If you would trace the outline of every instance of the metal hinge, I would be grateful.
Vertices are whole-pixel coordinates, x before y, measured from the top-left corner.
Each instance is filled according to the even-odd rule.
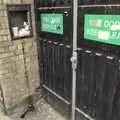
[[[72,64],[72,68],[75,69],[77,69],[77,51],[76,53],[74,50],[73,55],[70,60],[71,60]]]

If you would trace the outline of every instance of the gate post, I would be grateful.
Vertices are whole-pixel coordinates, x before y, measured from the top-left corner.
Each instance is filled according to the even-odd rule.
[[[78,8],[78,0],[73,0],[73,54],[71,59],[72,65],[72,70],[73,68],[72,73],[72,115],[71,120],[75,120],[75,115],[76,101],[76,76],[77,62],[77,22]]]

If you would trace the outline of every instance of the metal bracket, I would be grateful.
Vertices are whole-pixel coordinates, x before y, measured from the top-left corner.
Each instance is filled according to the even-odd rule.
[[[77,69],[77,52],[74,51],[73,54],[72,58],[71,56],[72,67],[73,69]]]

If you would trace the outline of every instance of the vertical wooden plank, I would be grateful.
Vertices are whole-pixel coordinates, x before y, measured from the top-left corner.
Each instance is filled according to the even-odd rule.
[[[111,120],[119,120],[120,118],[120,113],[119,115],[120,107],[120,70],[119,69],[120,63],[118,63],[116,67],[118,71],[116,84],[114,85],[113,96],[113,100],[112,111],[112,115]]]
[[[81,75],[83,75],[82,72],[83,68],[82,70],[83,66],[82,68],[83,64],[83,62],[82,64],[83,60],[82,58],[83,52],[81,49],[79,52],[78,50],[78,59],[77,72],[77,84],[76,88],[77,86],[76,93],[76,103],[78,108],[82,109],[83,104],[82,106],[83,103],[82,99],[83,97],[83,95],[82,88],[83,90],[82,85],[82,78],[85,78]]]
[[[44,69],[44,75],[45,83],[48,87],[49,85],[49,79],[46,77],[49,76],[48,71],[48,57],[47,46],[47,42],[45,40],[43,43],[43,56],[44,54],[43,58],[44,56],[44,61],[43,65]]]
[[[65,99],[70,100],[71,100],[71,94],[72,80],[72,73],[71,62],[70,61],[72,50],[70,46],[69,47],[65,47],[64,50],[64,87]]]
[[[56,44],[54,44],[54,73],[55,87],[55,92],[57,92],[58,84],[57,80],[58,74],[58,66],[57,68],[58,64],[58,58],[59,54],[58,49],[58,43]]]
[[[84,82],[84,88],[85,86],[84,91],[84,96],[85,94],[84,98],[84,102],[86,106],[84,107],[86,107],[85,110],[88,115],[92,116],[92,108],[93,110],[91,98],[92,94],[92,87],[94,78],[93,77],[93,68],[94,70],[93,56],[91,52],[93,51],[87,50],[85,52],[85,57],[84,62],[85,60],[84,68],[85,72],[84,70],[85,77]]]
[[[84,80],[85,76],[84,71],[84,67],[85,63],[84,58],[84,51],[80,51],[79,53],[78,51],[78,61],[77,76],[78,76],[77,83],[77,106],[82,110],[84,110],[84,97],[83,99],[84,95]]]
[[[104,112],[106,111],[108,112],[106,114],[104,113],[105,115],[104,114],[105,118],[103,119],[107,120],[110,120],[112,115],[112,111],[113,101],[114,87],[117,80],[117,72],[118,72],[114,61],[115,59],[112,60],[108,59],[107,59],[106,63],[107,61],[107,67],[106,78],[104,84]]]
[[[96,101],[95,99],[96,105],[96,120],[103,120],[102,109],[103,111],[103,105],[102,107],[103,101],[103,88],[105,77],[106,71],[105,73],[106,69],[105,58],[102,54],[102,56],[97,56],[96,54],[95,67],[95,72],[96,70],[95,74],[96,86],[95,90],[96,88]]]

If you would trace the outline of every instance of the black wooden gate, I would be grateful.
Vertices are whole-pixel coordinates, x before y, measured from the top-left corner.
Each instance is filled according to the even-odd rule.
[[[93,1],[87,0],[83,1],[79,0],[78,17],[78,46],[77,50],[78,56],[77,75],[76,98],[76,120],[119,120],[120,118],[119,112],[120,108],[120,50],[119,45],[113,45],[100,42],[86,40],[84,37],[84,24],[85,14],[93,14],[116,15],[120,15],[120,6],[115,4],[120,2],[116,0],[116,1],[109,0],[104,1],[100,0]],[[72,55],[72,17],[73,19],[72,10],[72,2],[68,0],[59,2],[56,0],[56,2],[48,1],[36,4],[37,6],[37,24],[38,42],[38,46],[40,65],[41,70],[42,68],[43,78],[43,94],[45,99],[53,106],[70,119],[71,112],[72,78],[72,68],[71,64],[70,59]],[[62,35],[57,34],[44,31],[41,30],[41,22],[40,15],[44,13],[63,14],[64,24],[64,34]]]

